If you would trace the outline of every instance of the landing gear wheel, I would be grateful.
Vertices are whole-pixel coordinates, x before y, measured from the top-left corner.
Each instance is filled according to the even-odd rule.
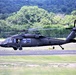
[[[19,47],[19,50],[22,50],[22,47]]]
[[[55,47],[52,48],[55,49]]]
[[[61,49],[64,50],[64,48]]]
[[[17,48],[15,47],[12,48],[15,50],[17,50]]]
[[[60,45],[59,45],[62,49],[63,50],[65,49]]]

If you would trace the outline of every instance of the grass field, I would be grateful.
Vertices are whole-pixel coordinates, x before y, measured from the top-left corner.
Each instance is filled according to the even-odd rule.
[[[37,56],[33,55],[35,56],[0,56],[0,75],[76,75],[76,55],[65,55],[59,56],[61,55],[57,56],[53,55],[54,56]],[[25,48],[22,50],[45,50],[43,49],[47,50],[50,49],[48,50],[52,50],[50,46],[46,46],[48,47],[37,47],[33,48],[35,47],[29,48]],[[66,44],[62,46],[66,49],[64,50],[76,50],[76,44],[70,43],[72,44]],[[13,51],[15,51],[11,48],[1,48],[0,46],[0,50],[4,50],[6,51],[8,50],[12,52]],[[56,46],[56,50],[60,50],[62,49],[58,46]]]
[[[66,56],[67,55],[63,56],[0,56],[0,75],[76,75],[76,56],[74,55],[70,55]]]

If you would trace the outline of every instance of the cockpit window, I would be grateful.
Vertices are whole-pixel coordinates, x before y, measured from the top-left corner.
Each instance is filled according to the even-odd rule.
[[[3,43],[3,44],[12,43],[12,39],[11,38],[7,38]]]

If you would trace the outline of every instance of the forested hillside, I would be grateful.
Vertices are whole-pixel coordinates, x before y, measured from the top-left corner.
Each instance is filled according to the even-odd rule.
[[[12,32],[8,34],[11,35],[18,33],[17,30],[30,29],[41,29],[52,28],[50,29],[56,28],[56,29],[52,31],[50,30],[45,31],[41,30],[35,32],[35,33],[38,32],[43,35],[50,36],[56,35],[54,36],[59,37],[59,36],[63,37],[66,37],[68,32],[70,32],[68,31],[70,30],[66,31],[65,27],[72,27],[73,25],[73,23],[76,18],[76,10],[72,11],[69,15],[67,13],[66,15],[64,14],[49,12],[44,9],[40,8],[36,6],[23,6],[20,10],[11,14],[10,16],[3,20],[1,18],[0,23],[0,37],[5,37],[9,36],[4,32]],[[59,29],[59,30],[57,29],[58,27]]]
[[[69,31],[70,30],[66,31],[65,27],[72,27],[73,25],[73,23],[76,18],[76,0],[0,0],[0,37],[5,37],[10,36],[14,34],[18,33],[18,30],[29,29],[31,30],[32,28],[32,30],[37,29],[41,29],[39,30],[35,30],[35,32],[30,32],[33,33],[39,33],[43,35],[50,36],[56,35],[54,36],[59,37],[66,37],[69,32]],[[43,30],[42,29],[47,29],[45,28],[52,28],[50,29],[56,28],[55,30],[51,31],[52,30]],[[58,28],[60,28],[58,31],[57,27]]]
[[[46,10],[50,12],[59,13],[60,12],[61,13],[65,13],[69,14],[70,13],[74,10],[76,9],[76,0],[0,0],[0,13],[10,13],[15,12],[19,10],[20,10],[21,7],[26,5],[29,6],[37,6]]]

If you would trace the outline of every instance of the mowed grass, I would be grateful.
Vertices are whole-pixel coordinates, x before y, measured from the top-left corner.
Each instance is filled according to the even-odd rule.
[[[51,55],[53,56],[47,55],[30,55],[28,56],[0,56],[0,62],[3,62],[1,61],[6,62],[17,62],[15,61],[19,62],[17,61],[26,62],[33,62],[40,63],[47,62],[45,63],[52,62],[76,62],[76,55]]]
[[[0,75],[76,75],[76,67],[74,67],[75,65],[73,67],[73,63],[74,65],[76,62],[76,56],[74,55],[70,55],[66,56],[68,55],[56,56],[37,56],[33,55],[35,56],[0,56]],[[72,63],[72,65],[72,66],[66,66],[70,63]],[[62,65],[59,64],[60,62],[61,64]],[[65,65],[63,64],[66,63]]]
[[[47,67],[20,67],[6,68],[0,68],[0,75],[76,75],[76,70],[72,68],[68,69],[70,68],[52,68],[45,66]]]

